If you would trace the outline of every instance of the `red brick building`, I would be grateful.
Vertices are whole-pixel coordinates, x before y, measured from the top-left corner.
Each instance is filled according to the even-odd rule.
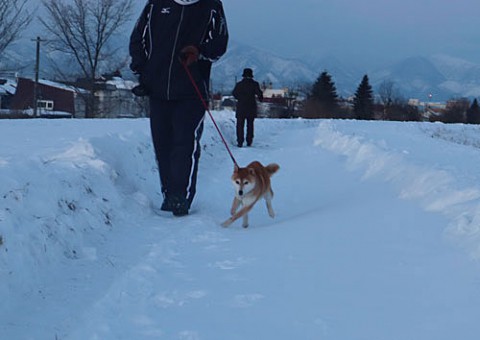
[[[75,93],[74,89],[64,85],[42,80],[39,81],[37,89],[38,93],[37,101],[39,110],[43,113],[54,112],[63,112],[75,116]],[[33,109],[34,95],[34,81],[26,78],[18,78],[17,88],[15,94],[12,99],[11,106],[11,110],[24,110]]]

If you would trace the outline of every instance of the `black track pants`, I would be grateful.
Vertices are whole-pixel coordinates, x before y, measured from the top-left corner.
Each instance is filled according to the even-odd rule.
[[[191,203],[196,191],[196,180],[201,149],[200,140],[203,130],[203,123],[205,112],[202,102],[194,99],[186,100],[169,101],[150,98],[150,123],[152,138],[159,170],[162,192],[169,196],[178,196],[185,197]]]
[[[237,143],[242,145],[245,139],[245,134],[244,130],[245,126],[245,121],[247,126],[246,140],[248,145],[252,144],[254,136],[254,117],[241,117],[237,118],[236,130],[237,138]]]

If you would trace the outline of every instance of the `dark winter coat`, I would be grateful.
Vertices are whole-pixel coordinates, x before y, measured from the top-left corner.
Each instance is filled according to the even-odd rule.
[[[259,101],[263,101],[263,93],[260,88],[259,83],[251,78],[246,77],[241,80],[241,81],[237,83],[232,93],[237,100],[236,113],[236,118],[249,118],[257,116],[257,108],[256,97]]]
[[[228,38],[228,30],[221,0],[202,0],[190,5],[180,5],[172,0],[149,0],[138,20],[130,37],[130,53],[132,60],[130,67],[136,73],[140,75],[140,81],[150,95],[160,99],[171,100],[196,98],[196,93],[180,61],[180,52],[185,46],[192,45],[196,46],[200,53],[199,60],[188,67],[203,95],[207,96],[212,61],[216,60],[226,52]]]

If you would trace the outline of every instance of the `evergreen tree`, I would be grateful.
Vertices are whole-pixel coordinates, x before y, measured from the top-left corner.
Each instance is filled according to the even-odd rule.
[[[357,119],[366,120],[370,120],[374,118],[373,105],[374,107],[373,92],[372,88],[369,82],[368,75],[365,75],[362,80],[356,91],[354,99],[354,114]]]
[[[324,117],[328,115],[333,118],[338,108],[338,97],[334,83],[331,76],[327,71],[323,71],[317,79],[312,88],[309,99],[310,102],[314,103],[314,107],[320,112],[318,112],[319,116]]]
[[[466,117],[467,123],[472,124],[480,124],[480,107],[476,98],[475,98],[469,109],[468,109],[466,113]]]

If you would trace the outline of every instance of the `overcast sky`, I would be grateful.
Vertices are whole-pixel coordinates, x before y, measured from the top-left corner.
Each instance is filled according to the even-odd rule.
[[[344,61],[373,66],[396,61],[405,57],[422,55],[426,56],[442,53],[480,63],[480,0],[474,0],[288,0],[223,0],[231,37],[235,41],[266,49],[286,57],[300,58],[308,54],[334,56]]]

